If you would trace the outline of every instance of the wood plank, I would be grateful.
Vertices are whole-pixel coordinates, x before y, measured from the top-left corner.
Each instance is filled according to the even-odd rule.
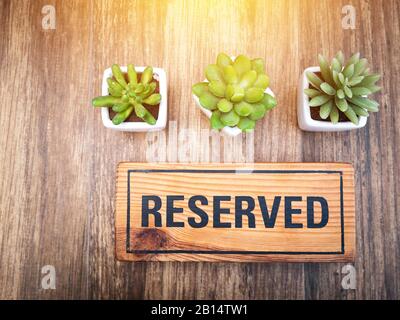
[[[88,255],[87,222],[89,209],[88,196],[90,181],[84,177],[90,166],[91,134],[87,129],[90,118],[85,116],[86,101],[90,99],[87,86],[89,71],[88,66],[89,42],[89,9],[87,1],[51,1],[56,9],[56,30],[42,30],[42,8],[48,1],[32,2],[28,5],[19,1],[6,1],[1,4],[1,19],[6,22],[1,39],[2,52],[1,56],[2,72],[0,94],[2,100],[0,146],[1,172],[0,199],[0,297],[32,299],[55,298],[87,298],[87,259]],[[41,270],[44,265],[54,265],[56,274],[56,290],[43,290],[41,284],[42,275]]]
[[[116,207],[116,251],[118,259],[134,261],[242,261],[353,261],[355,252],[354,172],[350,164],[325,163],[255,164],[251,167],[241,164],[166,164],[120,163],[117,172]],[[269,217],[276,216],[272,223]],[[296,217],[291,211],[296,209]],[[243,210],[250,207],[251,212]]]
[[[357,251],[355,266],[357,283],[357,290],[342,290],[341,284],[343,264],[305,265],[305,298],[310,299],[383,299],[396,296],[400,291],[400,279],[394,275],[400,275],[400,266],[395,262],[400,260],[399,237],[393,230],[398,225],[399,217],[394,213],[399,212],[399,205],[396,179],[399,168],[395,164],[400,154],[399,141],[400,134],[390,115],[395,110],[399,100],[398,88],[394,88],[393,83],[400,75],[399,64],[393,62],[400,60],[391,53],[400,50],[400,42],[388,39],[400,39],[399,23],[400,9],[398,1],[352,1],[357,17],[356,30],[345,30],[341,28],[341,7],[350,4],[346,1],[324,1],[312,0],[302,8],[300,24],[299,43],[307,43],[307,49],[301,51],[300,59],[305,67],[316,62],[314,57],[321,52],[330,57],[338,50],[343,50],[347,57],[352,53],[359,51],[370,61],[374,71],[382,74],[383,91],[373,96],[381,105],[381,111],[369,117],[367,126],[363,129],[344,133],[303,133],[303,161],[343,161],[353,163],[355,171],[356,199]],[[322,15],[329,16],[321,20]],[[324,21],[330,21],[328,27]]]
[[[90,127],[96,137],[93,143],[93,150],[90,174],[91,190],[90,249],[90,261],[89,268],[90,298],[143,298],[145,290],[145,280],[150,266],[143,264],[132,265],[119,263],[115,258],[114,239],[114,217],[115,205],[113,197],[115,190],[115,168],[120,161],[146,161],[146,150],[149,138],[146,133],[132,133],[114,132],[103,127],[99,110],[94,110],[88,106],[92,123]],[[92,15],[93,19],[93,30],[92,52],[90,66],[92,70],[92,84],[91,93],[92,97],[101,95],[101,82],[103,71],[114,63],[125,65],[129,63],[140,65],[165,66],[164,47],[166,32],[164,28],[167,10],[167,1],[110,1],[93,1]],[[167,275],[151,275],[154,280]],[[173,111],[170,107],[169,120]],[[171,73],[167,73],[170,82]],[[168,104],[175,102],[169,99]],[[109,174],[113,177],[111,180]]]
[[[188,299],[192,298],[317,299],[398,299],[400,292],[399,184],[400,128],[396,123],[396,114],[400,99],[397,82],[400,76],[400,3],[395,0],[353,0],[357,21],[355,31],[341,28],[341,8],[350,2],[346,0],[211,0],[207,1],[121,0],[26,1],[0,1],[0,58],[3,75],[0,79],[0,151],[0,298],[135,298]],[[115,168],[120,161],[145,162],[155,135],[116,133],[103,129],[99,114],[90,108],[90,98],[99,94],[102,71],[113,62],[157,65],[167,69],[169,89],[169,126],[164,137],[171,137],[165,150],[165,162],[349,162],[354,164],[357,223],[356,290],[343,290],[341,284],[343,263],[273,263],[189,263],[169,262],[125,263],[116,261],[114,252]],[[338,133],[307,133],[298,129],[296,117],[296,88],[299,75],[305,67],[315,64],[318,52],[331,57],[340,48],[347,54],[358,51],[369,59],[375,71],[382,73],[383,92],[374,96],[381,106],[381,111],[370,116],[366,128],[352,132]],[[201,131],[209,127],[208,121],[193,104],[189,86],[202,79],[204,68],[221,51],[264,57],[279,106],[260,123],[250,143],[254,143],[255,154],[239,154],[248,141],[246,137],[213,143]],[[40,268],[45,264],[55,264],[58,280],[56,290],[40,290]],[[41,28],[41,7],[53,3],[57,13],[57,30],[44,32]],[[195,133],[187,136],[188,129]]]

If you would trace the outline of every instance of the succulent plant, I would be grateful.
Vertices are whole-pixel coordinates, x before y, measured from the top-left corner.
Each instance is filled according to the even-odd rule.
[[[359,122],[359,116],[368,116],[370,112],[378,112],[378,102],[368,99],[367,96],[378,91],[382,88],[376,86],[376,82],[380,79],[380,75],[371,73],[368,67],[368,61],[364,58],[360,59],[360,54],[356,53],[346,62],[343,54],[340,50],[330,64],[322,55],[319,55],[320,75],[310,72],[306,73],[307,78],[312,87],[304,90],[305,94],[310,97],[309,107],[319,107],[319,114],[322,119],[326,119],[329,117],[332,123],[337,123],[341,112],[353,123],[357,125]]]
[[[112,110],[117,114],[113,117],[112,121],[116,126],[123,122],[135,111],[136,116],[143,120],[150,125],[154,125],[157,121],[148,110],[142,105],[145,104],[151,106],[159,105],[162,96],[158,93],[154,93],[157,85],[155,81],[153,81],[153,67],[146,67],[141,75],[139,83],[135,67],[130,63],[127,68],[127,78],[118,65],[114,64],[112,68],[113,77],[107,79],[109,95],[107,96],[100,96],[93,99],[91,104],[95,107],[112,107]]]
[[[224,53],[220,53],[217,57],[216,64],[209,64],[205,70],[205,74],[208,82],[201,82],[192,86],[192,93],[197,96],[202,107],[212,111],[212,115],[210,119],[212,129],[220,130],[226,126],[233,127],[237,126],[243,131],[249,131],[254,129],[256,121],[262,119],[268,111],[275,107],[277,103],[274,97],[264,92],[269,85],[270,80],[266,73],[263,59],[255,59],[251,60],[244,55],[240,55],[233,61],[229,56]]]

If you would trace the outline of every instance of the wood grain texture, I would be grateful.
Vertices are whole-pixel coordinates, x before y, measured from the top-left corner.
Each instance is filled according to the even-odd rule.
[[[400,100],[398,86],[400,71],[400,3],[395,0],[351,0],[357,14],[357,27],[354,31],[341,29],[341,8],[348,0],[249,0],[169,1],[53,0],[25,1],[9,0],[0,2],[0,58],[2,70],[0,81],[1,110],[0,115],[0,298],[146,298],[179,299],[198,298],[305,299],[322,298],[345,299],[400,299],[399,177],[400,131],[396,121]],[[169,162],[251,161],[251,155],[241,157],[237,154],[247,137],[212,145],[201,137],[201,129],[208,128],[208,121],[195,106],[189,89],[193,83],[202,80],[204,67],[214,60],[219,51],[264,57],[272,86],[280,105],[260,123],[254,136],[256,162],[351,162],[355,169],[357,228],[357,290],[343,290],[340,284],[342,263],[318,264],[290,264],[130,263],[116,262],[114,253],[115,169],[120,161],[145,162],[152,136],[111,132],[102,127],[100,114],[90,107],[90,98],[99,94],[102,72],[113,63],[163,66],[168,76],[169,127],[165,132],[179,149],[168,148],[165,154]],[[331,56],[340,48],[347,54],[359,50],[383,76],[381,83],[384,89],[376,98],[381,104],[381,112],[371,115],[365,129],[341,133],[307,133],[299,130],[296,118],[296,87],[302,69],[316,64],[318,52]],[[57,290],[40,290],[41,267],[47,264],[55,265],[57,273]],[[49,4],[56,5],[57,30],[41,30],[41,7]],[[188,128],[195,131],[183,145],[179,133]]]
[[[354,171],[351,164],[335,163],[263,163],[253,164],[250,172],[249,164],[182,164],[176,163],[156,164],[124,162],[119,164],[117,171],[115,236],[117,260],[125,261],[154,261],[265,262],[353,262],[355,255],[355,216]],[[311,220],[318,224],[326,219],[325,223],[318,228],[309,227],[309,210],[308,197],[320,197],[325,201],[325,209],[322,211],[322,202],[315,205]],[[167,202],[170,197],[181,198],[169,205],[177,209],[171,220],[176,224],[181,224],[180,228],[168,226],[167,218],[173,210],[167,209]],[[268,217],[277,214],[272,226],[266,227],[261,210],[260,196],[264,199]],[[201,196],[208,203],[201,203],[199,198],[196,204],[202,211],[203,216],[194,213],[188,202],[190,198]],[[250,227],[250,216],[238,215],[239,207],[245,209],[251,206],[254,226]],[[224,196],[225,200],[220,202],[221,212],[220,218],[215,217],[215,196]],[[144,227],[144,206],[157,209],[157,214],[149,213]],[[244,197],[253,199],[253,206],[248,202],[237,206],[236,201]],[[189,219],[195,219],[196,223],[207,221],[203,226],[192,227],[189,223]],[[288,218],[292,207],[296,212],[289,220],[301,228],[288,225]],[[297,197],[293,204],[287,205],[286,197]],[[142,197],[146,196],[153,198],[146,204]],[[216,225],[216,219],[226,226]],[[159,199],[159,204],[155,204],[155,197]],[[241,225],[237,224],[240,217]]]

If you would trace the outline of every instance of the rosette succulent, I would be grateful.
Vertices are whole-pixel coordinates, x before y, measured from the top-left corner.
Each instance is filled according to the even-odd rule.
[[[233,60],[229,56],[224,53],[220,53],[217,58],[216,64],[209,64],[205,70],[205,74],[207,81],[198,83],[192,86],[192,92],[199,98],[199,102],[202,107],[212,111],[212,115],[210,119],[212,129],[220,130],[226,126],[233,127],[237,126],[243,131],[249,131],[254,129],[256,121],[262,119],[268,111],[275,107],[277,103],[274,97],[264,92],[269,85],[270,80],[265,71],[264,60],[259,58],[251,60],[244,55],[240,55]]]
[[[380,79],[380,75],[371,73],[368,67],[368,61],[364,58],[360,59],[360,54],[356,53],[346,62],[343,54],[340,50],[330,64],[321,54],[319,57],[320,73],[307,72],[306,74],[308,81],[312,87],[304,90],[305,94],[310,97],[309,107],[319,107],[319,114],[322,119],[327,119],[329,116],[331,123],[338,123],[341,113],[354,124],[358,125],[360,116],[368,116],[370,112],[375,112],[379,111],[377,102],[366,97],[373,93],[378,92],[381,88],[376,86],[376,82]]]
[[[112,120],[113,124],[118,125],[126,120],[133,112],[141,119],[150,125],[154,125],[156,121],[152,114],[148,111],[144,105],[150,106],[154,106],[159,104],[161,100],[161,95],[155,92],[157,85],[156,81],[153,81],[153,67],[146,67],[142,74],[140,76],[140,81],[138,81],[138,76],[133,65],[129,64],[127,68],[127,73],[123,73],[118,65],[114,64],[112,67],[112,72],[113,76],[107,79],[109,95],[107,96],[100,96],[93,99],[91,104],[95,107],[111,107],[114,112],[116,113]]]

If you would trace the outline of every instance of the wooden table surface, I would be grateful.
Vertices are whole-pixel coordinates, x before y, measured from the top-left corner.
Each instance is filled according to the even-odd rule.
[[[395,0],[344,0],[210,1],[44,0],[32,1],[2,0],[0,4],[0,59],[1,63],[0,98],[0,297],[38,299],[52,298],[221,299],[309,299],[400,298],[400,203],[399,192],[400,126],[395,121],[399,119],[400,41],[400,2]],[[113,63],[160,66],[166,69],[168,81],[169,122],[180,130],[191,129],[194,133],[186,144],[169,147],[169,159],[199,161],[199,147],[207,143],[197,137],[201,129],[208,129],[208,121],[195,106],[191,96],[191,85],[203,78],[204,67],[221,51],[234,55],[244,53],[252,57],[263,57],[279,104],[257,127],[254,137],[256,162],[352,162],[356,173],[357,257],[355,262],[357,290],[342,290],[342,263],[313,264],[189,263],[125,263],[116,261],[114,253],[115,171],[119,161],[146,161],[150,137],[144,133],[119,133],[103,128],[99,111],[90,106],[91,98],[100,94],[102,71]],[[341,133],[304,133],[298,128],[296,115],[297,83],[303,69],[316,64],[318,52],[330,56],[340,49],[347,55],[359,51],[371,61],[374,71],[382,73],[383,91],[375,96],[381,106],[380,113],[371,115],[365,129]],[[356,9],[356,30],[346,30],[341,27],[342,7],[350,2]],[[41,267],[52,264],[56,271],[56,290],[41,289]],[[42,30],[42,6],[51,4],[56,7],[56,30]],[[222,154],[229,158],[246,138],[241,137],[209,150],[211,156]],[[171,127],[166,133],[175,136]]]

